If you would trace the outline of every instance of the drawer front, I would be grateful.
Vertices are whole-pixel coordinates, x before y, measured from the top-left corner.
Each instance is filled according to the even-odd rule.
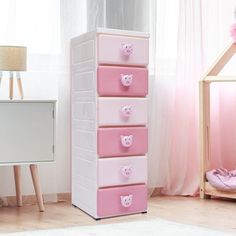
[[[119,67],[107,66],[99,66],[97,71],[98,85],[98,94],[101,96],[146,96],[148,92],[148,70],[144,68]]]
[[[148,131],[146,127],[131,127],[127,128],[99,128],[97,132],[98,132],[97,136],[98,148],[98,155],[101,157],[106,157],[138,155],[146,154],[148,149]]]
[[[98,101],[98,122],[99,126],[119,126],[119,125],[123,126],[138,125],[146,125],[147,123],[147,99],[145,98],[99,98]]]
[[[118,187],[111,188],[99,189],[98,192],[98,216],[101,217],[107,217],[119,215],[129,214],[148,211],[147,210],[147,189],[146,185],[136,185],[132,186]]]
[[[123,36],[105,35],[98,35],[98,64],[113,64],[128,65],[147,66],[149,57],[148,53],[149,49],[148,39],[144,38],[127,37]]]
[[[54,144],[54,119],[53,115],[54,107],[54,102],[0,102],[0,148],[1,152],[0,159],[0,164],[9,163],[21,163],[46,162],[54,160],[53,146]]]
[[[100,158],[98,162],[98,186],[100,187],[104,187],[120,185],[135,184],[142,183],[146,183],[147,181],[147,160],[146,156],[133,156],[132,157],[128,157],[106,158]]]

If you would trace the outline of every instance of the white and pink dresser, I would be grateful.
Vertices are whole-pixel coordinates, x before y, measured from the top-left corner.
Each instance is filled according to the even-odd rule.
[[[147,125],[148,109],[147,95],[148,91],[148,79],[149,37],[148,33],[108,29],[98,29],[72,39],[71,44],[71,111],[72,157],[72,204],[81,209],[96,219],[138,213],[147,212],[147,167],[148,133]]]

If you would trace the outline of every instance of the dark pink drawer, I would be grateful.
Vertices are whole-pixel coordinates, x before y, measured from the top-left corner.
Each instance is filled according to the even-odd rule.
[[[97,132],[98,146],[98,155],[101,157],[124,156],[131,155],[141,155],[147,153],[148,147],[148,131],[146,127],[130,127],[128,128],[99,128]]]
[[[97,71],[98,85],[98,94],[101,96],[146,96],[148,92],[148,70],[144,68],[117,67],[113,66],[99,66]]]
[[[98,197],[97,195],[98,201],[97,200],[98,207],[98,217],[108,217],[129,214],[148,211],[147,210],[147,189],[146,185],[132,185],[134,186],[119,187],[100,189],[98,191]]]

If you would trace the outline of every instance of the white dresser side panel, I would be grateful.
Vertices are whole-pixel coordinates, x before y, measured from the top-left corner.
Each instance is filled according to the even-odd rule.
[[[95,57],[96,49],[96,34],[90,34],[92,33],[72,39],[71,44],[71,77],[72,81],[71,88],[71,101],[72,137],[72,204],[78,207],[96,218],[97,216],[97,157],[96,116],[97,118],[96,109],[97,104],[96,99],[96,61]]]

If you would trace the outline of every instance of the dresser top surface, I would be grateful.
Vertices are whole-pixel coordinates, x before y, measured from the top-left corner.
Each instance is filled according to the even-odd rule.
[[[82,34],[76,37],[72,38],[72,41],[77,39],[78,37],[80,38],[82,37],[86,39],[91,37],[95,35],[103,34],[110,35],[115,35],[126,36],[142,38],[149,38],[150,36],[151,35],[147,32],[136,31],[122,30],[118,29],[104,28],[96,28],[95,30]]]
[[[101,34],[107,34],[120,35],[138,37],[148,37],[150,36],[149,33],[145,32],[137,31],[121,30],[119,29],[103,28],[97,28],[95,31],[96,33]]]

